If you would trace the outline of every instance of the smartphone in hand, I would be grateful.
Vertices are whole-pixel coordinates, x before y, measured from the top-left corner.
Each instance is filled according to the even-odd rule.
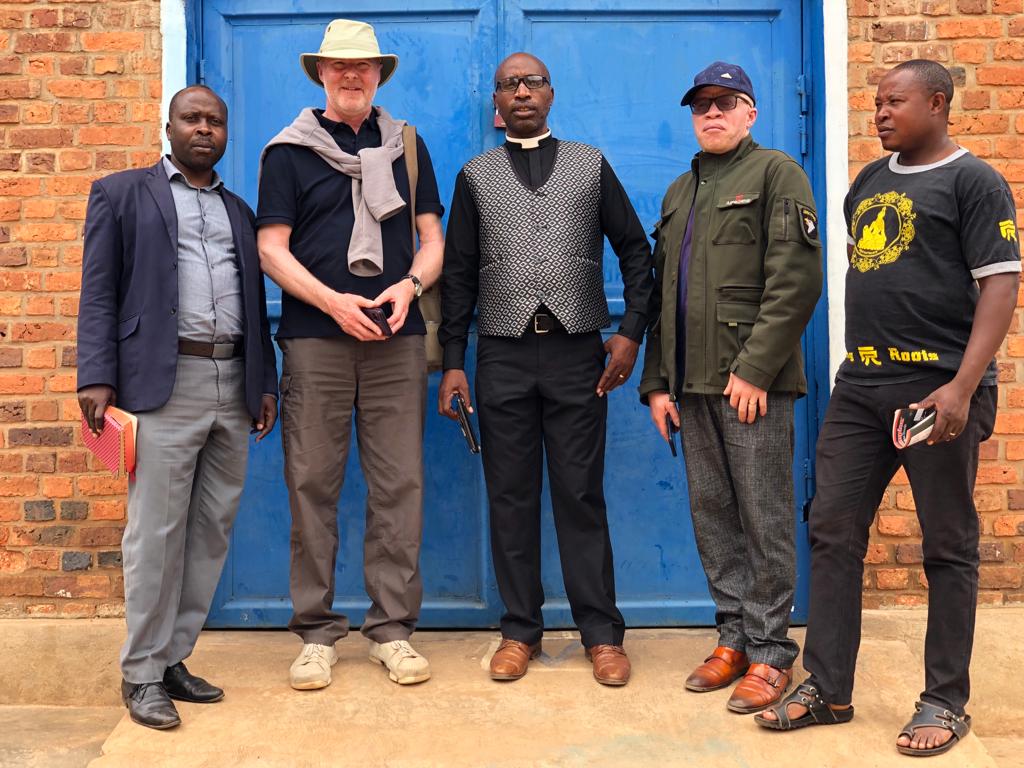
[[[936,417],[935,407],[924,409],[901,408],[894,411],[893,430],[892,436],[894,445],[898,449],[902,449],[927,439],[930,435],[934,425]]]
[[[668,441],[672,456],[677,457],[677,449],[675,441],[675,435],[679,430],[674,423],[669,413],[665,413],[665,421],[666,429],[669,439]]]
[[[362,308],[362,312],[377,326],[385,337],[391,337],[393,333],[387,319],[391,314],[391,305],[390,303],[377,307]]]
[[[474,454],[480,453],[480,446],[469,418],[469,413],[464,400],[462,396],[457,393],[454,397],[459,425],[467,444],[468,449]]]

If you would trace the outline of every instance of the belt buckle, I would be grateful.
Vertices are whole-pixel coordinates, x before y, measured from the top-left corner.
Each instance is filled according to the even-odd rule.
[[[218,359],[224,359],[234,357],[234,343],[214,343],[212,346],[212,353],[211,357]]]
[[[533,329],[535,334],[541,335],[549,333],[552,329],[551,325],[547,327],[542,327],[539,321],[543,320],[547,321],[551,319],[551,317],[547,315],[535,314],[533,318]]]

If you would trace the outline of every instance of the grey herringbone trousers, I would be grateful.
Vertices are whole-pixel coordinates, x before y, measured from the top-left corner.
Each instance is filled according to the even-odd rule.
[[[767,414],[751,424],[741,424],[727,397],[719,395],[684,395],[680,402],[681,430],[696,543],[715,605],[720,644],[746,653],[752,663],[765,663],[777,668],[790,668],[799,652],[797,644],[787,636],[794,593],[796,568],[794,500],[792,473],[794,395],[770,393]]]

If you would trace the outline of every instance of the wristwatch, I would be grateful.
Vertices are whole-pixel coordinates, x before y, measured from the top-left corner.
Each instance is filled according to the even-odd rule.
[[[422,283],[418,277],[410,273],[403,276],[402,280],[408,279],[412,281],[414,285],[414,291],[417,298],[421,296],[423,291],[423,287]]]

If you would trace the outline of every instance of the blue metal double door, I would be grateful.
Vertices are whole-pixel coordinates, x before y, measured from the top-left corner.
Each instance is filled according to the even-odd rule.
[[[430,149],[443,201],[449,201],[457,172],[468,159],[502,141],[490,97],[496,64],[512,51],[528,50],[547,62],[556,94],[550,121],[554,134],[601,147],[622,181],[648,232],[657,219],[663,190],[687,167],[696,148],[688,113],[678,105],[695,72],[720,57],[742,64],[756,85],[760,113],[753,132],[757,141],[801,157],[801,102],[796,85],[801,72],[803,27],[801,0],[743,0],[708,3],[696,0],[371,0],[338,3],[321,0],[204,0],[191,8],[190,67],[228,101],[231,140],[220,170],[229,185],[256,207],[258,160],[262,146],[305,106],[324,106],[324,95],[300,71],[298,54],[317,50],[326,24],[338,15],[373,23],[382,49],[401,57],[396,76],[380,89],[376,102],[416,125]],[[639,367],[629,382],[611,395],[605,483],[620,606],[630,626],[714,624],[714,610],[693,540],[682,457],[674,460],[636,397]],[[486,494],[479,457],[468,454],[456,425],[437,415],[431,404],[426,426],[426,493],[422,564],[425,593],[421,627],[495,627],[502,611],[490,562]],[[278,432],[251,450],[248,479],[223,576],[209,620],[210,626],[284,627],[291,613],[288,589],[290,519]],[[353,441],[338,517],[341,541],[336,570],[336,606],[359,625],[367,605],[362,572],[365,484]],[[795,466],[800,581],[795,617],[802,615],[806,576],[806,535],[797,511],[805,499],[803,475],[813,441],[816,407],[813,396],[798,404]],[[546,493],[542,517],[546,625],[571,626]],[[613,315],[622,313],[622,284],[614,253],[605,249],[605,281]],[[280,316],[280,289],[267,284],[272,323]],[[429,381],[428,404],[436,402],[438,373]],[[395,440],[418,440],[415,424]],[[472,375],[476,343],[471,343],[467,368]],[[813,356],[808,355],[808,371],[816,379]]]

